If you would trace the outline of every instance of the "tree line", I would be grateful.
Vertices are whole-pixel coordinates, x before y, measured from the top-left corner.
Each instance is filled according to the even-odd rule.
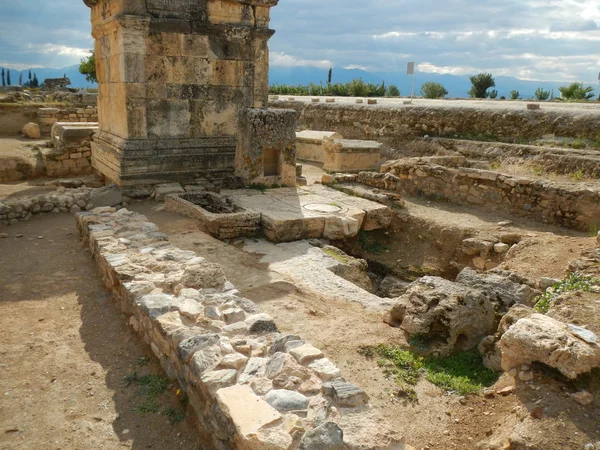
[[[269,87],[269,93],[275,95],[321,96],[378,97],[400,97],[400,92],[396,85],[386,86],[384,82],[380,84],[365,83],[361,78],[357,78],[347,83],[332,83],[332,69],[328,70],[327,83],[301,85],[274,84]],[[472,86],[468,93],[470,97],[482,99],[487,98],[498,99],[498,91],[493,89],[496,85],[494,77],[489,73],[481,73],[470,77]],[[591,86],[585,86],[580,82],[575,82],[559,88],[561,100],[569,100],[582,101],[591,100],[595,97],[594,90]],[[426,81],[420,88],[421,98],[434,99],[444,98],[449,93],[441,83]],[[552,92],[539,87],[536,91],[533,98],[539,101],[551,100]],[[514,100],[522,99],[519,90],[511,90],[509,99]],[[501,99],[506,99],[502,95]]]
[[[19,77],[17,85],[25,87],[34,88],[40,88],[40,83],[36,74],[29,70],[28,79],[23,83],[23,74],[19,71]],[[11,74],[10,69],[1,68],[1,78],[2,86],[12,86]]]

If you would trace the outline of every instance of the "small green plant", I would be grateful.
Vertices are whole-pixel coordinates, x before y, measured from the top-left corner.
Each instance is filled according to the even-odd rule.
[[[545,101],[549,99],[551,93],[549,92],[551,91],[547,91],[540,87],[536,90],[534,95],[536,100],[541,101]]]
[[[435,99],[442,98],[448,95],[448,91],[444,87],[444,86],[439,83],[433,82],[428,81],[428,82],[423,83],[420,90],[422,97],[429,99]]]
[[[168,418],[170,423],[173,425],[174,424],[181,422],[185,419],[185,415],[186,415],[184,410],[179,410],[175,408],[171,407],[164,409],[161,414]]]
[[[255,190],[257,190],[263,193],[269,188],[266,185],[258,183],[252,183],[248,185],[248,189]]]
[[[517,100],[521,98],[520,96],[520,92],[517,90],[511,90],[510,93],[510,99],[513,100]]]
[[[577,291],[589,292],[592,286],[600,284],[600,280],[587,275],[584,275],[577,272],[573,272],[568,275],[566,279],[548,289],[534,300],[535,304],[534,308],[540,313],[544,313],[548,312],[553,302],[561,295],[568,292]]]
[[[498,91],[496,90],[492,90],[487,93],[489,94],[487,94],[490,99],[496,99],[498,96]]]
[[[136,365],[140,367],[144,367],[150,363],[150,358],[147,356],[143,356],[145,357],[141,357],[136,360]]]
[[[585,141],[581,138],[577,138],[571,143],[571,147],[575,149],[581,149],[585,147],[586,146]]]
[[[480,393],[484,387],[492,385],[498,378],[498,374],[485,367],[480,356],[477,351],[461,352],[444,358],[428,357],[421,357],[410,351],[387,345],[382,344],[375,346],[363,346],[359,347],[359,353],[368,358],[379,357],[377,364],[383,369],[386,376],[393,378],[406,396],[415,400],[416,394],[413,388],[423,376],[431,383],[447,391],[463,395]]]
[[[160,408],[156,399],[151,398],[144,401],[137,406],[131,409],[132,411],[142,415],[154,414],[158,412]]]
[[[584,179],[585,178],[585,174],[582,169],[579,169],[572,174],[572,179],[575,181],[580,181]]]

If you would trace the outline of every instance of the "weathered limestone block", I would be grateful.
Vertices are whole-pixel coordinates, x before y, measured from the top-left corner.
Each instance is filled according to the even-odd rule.
[[[236,155],[236,175],[242,179],[246,184],[259,184],[268,186],[281,185],[292,187],[296,186],[296,157],[295,136],[296,114],[293,110],[265,110],[253,108],[247,108],[242,113],[240,120],[240,131]]]
[[[305,130],[296,133],[296,145],[297,159],[307,161],[324,163],[325,158],[324,139],[342,139],[341,135],[335,132],[319,131]]]
[[[383,145],[373,141],[365,141],[338,139],[325,139],[324,144],[324,164],[323,169],[328,172],[358,172],[366,170],[379,170],[380,166],[380,150]]]
[[[276,0],[251,0],[246,2],[214,0],[201,2],[152,0],[145,2],[132,2],[128,0],[86,0],[91,9],[92,33],[95,39],[97,74],[99,82],[98,113],[100,128],[93,145],[93,166],[111,180],[121,185],[139,185],[169,182],[192,182],[197,178],[221,180],[234,173],[236,144],[240,129],[239,118],[245,107],[267,107],[268,89],[268,40],[275,31],[268,29],[270,8],[277,4]]]
[[[409,341],[417,337],[419,342],[415,342],[416,350],[425,353],[447,355],[455,351],[466,350],[477,346],[481,339],[494,331],[495,316],[493,296],[484,291],[436,277],[426,276],[414,282],[400,298],[384,320],[388,324],[402,329]]]
[[[584,339],[585,334],[579,333],[577,329],[542,314],[534,314],[529,317],[520,319],[505,332],[500,340],[500,346],[502,354],[502,368],[506,371],[536,362],[540,362],[556,369],[566,376],[573,379],[580,375],[600,366],[600,345],[597,337],[593,338],[593,333],[589,333],[590,339]]]

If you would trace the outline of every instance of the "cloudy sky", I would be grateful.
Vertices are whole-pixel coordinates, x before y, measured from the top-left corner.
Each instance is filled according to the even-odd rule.
[[[561,81],[576,80],[592,83],[596,82],[600,68],[600,0],[292,0],[280,0],[280,4],[272,10],[272,27],[278,31],[271,41],[271,64],[280,66],[357,67],[382,72],[403,70],[408,60],[418,61],[420,71],[455,74],[459,75],[484,71],[526,79]],[[93,44],[89,34],[89,13],[81,0],[57,0],[31,3],[18,0],[0,0],[0,65],[17,69],[29,67],[62,67],[77,63]]]

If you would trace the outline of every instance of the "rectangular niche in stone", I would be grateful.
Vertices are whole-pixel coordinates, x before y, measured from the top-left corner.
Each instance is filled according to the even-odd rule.
[[[267,186],[296,186],[296,139],[295,132],[297,116],[295,110],[247,108],[242,113],[240,117],[240,130],[236,152],[236,174],[246,184],[259,184]]]
[[[263,155],[264,177],[279,176],[280,154],[280,149],[265,149]]]

